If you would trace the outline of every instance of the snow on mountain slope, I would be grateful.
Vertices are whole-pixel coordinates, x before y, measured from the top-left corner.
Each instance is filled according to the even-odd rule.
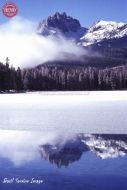
[[[105,21],[101,20],[99,21],[89,28],[87,32],[84,36],[80,38],[81,42],[82,45],[85,46],[89,45],[105,40],[113,39],[117,38],[115,39],[121,38],[127,35],[127,24],[120,22],[119,23],[112,21]]]
[[[72,17],[67,15],[65,12],[63,13],[56,12],[53,16],[50,16],[46,19],[41,22],[40,23],[38,27],[38,33],[44,36],[54,36],[58,37],[62,35],[64,37],[70,40],[76,41],[78,45],[85,46],[94,45],[98,44],[97,45],[105,47],[110,47],[114,48],[118,47],[127,47],[127,23],[118,22],[112,21],[105,21],[101,20],[95,23],[88,29],[85,27],[81,26],[80,22],[76,19]]]

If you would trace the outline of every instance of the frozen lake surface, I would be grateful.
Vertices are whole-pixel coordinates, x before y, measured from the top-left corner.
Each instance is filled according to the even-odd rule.
[[[101,92],[58,92],[45,92],[14,94],[0,94],[0,129],[5,129],[28,130],[40,130],[44,132],[48,131],[52,132],[56,131],[59,132],[90,133],[127,133],[127,91],[122,91],[106,92]]]

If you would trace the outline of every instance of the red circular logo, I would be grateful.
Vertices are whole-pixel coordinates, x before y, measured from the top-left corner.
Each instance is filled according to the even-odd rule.
[[[2,8],[2,10],[3,14],[7,17],[13,17],[17,15],[18,9],[16,5],[12,2],[7,2]]]

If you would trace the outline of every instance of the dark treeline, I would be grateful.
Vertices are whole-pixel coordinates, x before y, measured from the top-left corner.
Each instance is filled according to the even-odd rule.
[[[37,68],[26,70],[23,71],[22,79],[23,83],[24,89],[35,90],[119,90],[126,89],[127,87],[127,68],[126,66],[122,66],[114,68],[98,69],[100,68],[90,67],[76,67],[78,66],[72,67],[60,67],[53,66],[55,67],[47,66],[42,66]]]
[[[31,91],[35,91],[58,90],[122,90],[127,89],[127,67],[126,65],[117,67],[109,68],[99,68],[87,66],[88,67],[82,66],[50,66],[42,65],[42,66],[31,69],[25,69],[21,70],[20,68],[15,69],[13,66],[10,67],[7,59],[6,64],[4,64],[0,63],[0,91],[11,91],[9,90],[20,91],[27,90]]]
[[[8,57],[5,64],[1,63],[0,64],[0,91],[3,91],[16,90],[16,91],[23,90],[23,84],[22,77],[21,73],[22,73],[20,68],[18,66],[18,69],[15,69],[12,65],[10,68],[8,61],[9,61]]]

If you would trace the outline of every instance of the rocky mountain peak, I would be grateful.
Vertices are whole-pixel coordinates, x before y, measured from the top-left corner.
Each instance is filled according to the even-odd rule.
[[[47,35],[56,34],[60,33],[66,37],[73,38],[73,37],[76,38],[82,37],[80,36],[83,35],[87,29],[81,26],[80,22],[76,19],[70,16],[69,16],[64,12],[62,13],[56,12],[54,15],[50,16],[46,19],[44,20],[40,23],[38,29],[40,34],[41,33],[43,35]]]
[[[79,29],[80,29],[81,26],[78,20],[73,18],[69,16],[66,16],[68,15],[64,12],[62,13],[56,12],[53,16],[49,16],[46,21],[47,26],[49,27],[56,28],[62,32],[63,33],[71,31],[75,32],[76,31]]]

